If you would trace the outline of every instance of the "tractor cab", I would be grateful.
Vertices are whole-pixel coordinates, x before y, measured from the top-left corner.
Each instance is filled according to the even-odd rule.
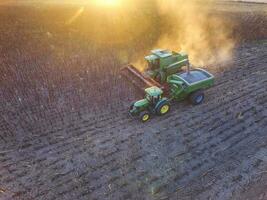
[[[170,109],[169,99],[162,97],[163,93],[162,89],[158,87],[154,86],[149,88],[145,89],[145,94],[146,92],[145,98],[136,102],[131,105],[130,110],[129,112],[131,116],[139,116],[139,117],[142,122],[145,122],[149,120],[151,116],[151,114],[164,115],[168,113]]]
[[[146,96],[145,98],[153,105],[155,105],[161,100],[163,92],[161,89],[155,86],[148,88],[145,90]]]

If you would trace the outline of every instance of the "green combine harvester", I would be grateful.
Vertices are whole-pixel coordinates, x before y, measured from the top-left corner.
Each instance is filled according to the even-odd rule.
[[[147,69],[148,70],[144,73],[153,79],[160,83],[164,83],[169,75],[176,73],[180,71],[182,67],[187,66],[189,66],[189,61],[188,56],[187,54],[182,52],[178,53],[174,51],[170,52],[172,51],[157,49],[159,50],[153,50],[151,51],[151,55],[144,57],[148,64]]]
[[[185,67],[189,68],[189,60],[187,54],[182,52],[178,53],[173,51],[157,49],[158,50],[152,50],[150,55],[146,56],[145,59],[147,62],[146,70],[142,74],[138,69],[131,65],[129,65],[122,69],[122,74],[129,80],[138,88],[144,91],[143,85],[148,86],[156,86],[161,87],[161,83],[162,84],[166,83],[167,77],[175,73],[181,72],[182,68]]]

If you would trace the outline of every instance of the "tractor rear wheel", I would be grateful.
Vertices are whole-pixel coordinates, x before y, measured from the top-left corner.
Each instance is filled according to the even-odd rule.
[[[189,101],[190,99],[191,104],[196,105],[197,105],[201,104],[204,100],[204,92],[201,90],[197,90],[199,91],[193,92],[189,97]]]
[[[162,102],[156,109],[156,110],[157,115],[161,115],[160,116],[167,114],[170,110],[170,106],[169,102],[165,101],[166,102]]]
[[[148,111],[144,111],[140,113],[139,116],[139,117],[142,122],[146,122],[150,120],[151,116],[149,112]]]

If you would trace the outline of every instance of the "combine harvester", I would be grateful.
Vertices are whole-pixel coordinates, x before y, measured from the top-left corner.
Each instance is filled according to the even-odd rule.
[[[181,101],[187,98],[194,106],[202,103],[204,99],[204,90],[214,85],[214,76],[208,72],[200,68],[190,69],[190,66],[187,54],[172,52],[164,50],[153,50],[152,55],[144,57],[148,63],[148,68],[143,74],[131,65],[123,69],[122,72],[133,84],[145,93],[144,99],[134,102],[131,106],[129,112],[131,116],[138,117],[143,123],[149,120],[153,114],[159,115],[159,116],[167,114],[169,112],[172,101]],[[185,66],[187,67],[186,72],[181,69]]]
[[[129,80],[139,89],[142,91],[148,87],[156,86],[164,90],[164,86],[166,82],[168,76],[181,71],[181,68],[185,66],[189,67],[189,62],[188,55],[184,53],[170,52],[172,51],[157,49],[159,50],[152,50],[150,55],[146,56],[145,59],[147,62],[147,67],[146,71],[142,73],[136,68],[132,64],[122,69],[122,74]]]

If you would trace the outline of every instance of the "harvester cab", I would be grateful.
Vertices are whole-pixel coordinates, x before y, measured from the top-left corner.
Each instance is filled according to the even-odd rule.
[[[153,50],[151,51],[151,55],[144,57],[147,62],[147,69],[145,73],[148,76],[160,83],[164,83],[169,75],[179,72],[183,66],[188,66],[189,64],[188,56],[187,54],[182,52],[178,53],[174,51],[165,50],[157,49],[158,50]]]

